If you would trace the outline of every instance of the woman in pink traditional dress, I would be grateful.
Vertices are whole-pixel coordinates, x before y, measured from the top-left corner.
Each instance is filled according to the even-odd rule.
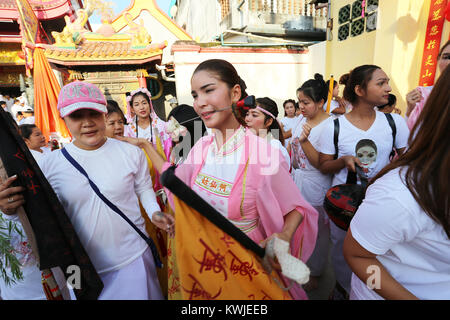
[[[267,240],[275,236],[289,242],[291,254],[306,262],[313,251],[317,235],[317,211],[304,200],[289,173],[286,161],[279,150],[271,147],[269,143],[243,128],[232,113],[231,106],[246,96],[241,85],[242,81],[231,64],[223,60],[214,59],[202,62],[195,70],[191,80],[192,95],[194,99],[194,108],[207,127],[215,129],[213,134],[201,138],[191,150],[185,162],[176,168],[175,174],[218,211],[254,241],[264,246]],[[146,150],[158,171],[163,172],[171,165],[162,159],[145,139],[123,139],[141,146]],[[294,285],[289,291],[293,299],[308,299],[300,285]]]
[[[407,108],[405,116],[407,123],[409,129],[411,130],[416,122],[434,86],[424,87],[420,86],[409,92],[406,96],[407,104]],[[438,56],[438,64],[441,74],[450,63],[450,40],[448,40],[440,50]]]

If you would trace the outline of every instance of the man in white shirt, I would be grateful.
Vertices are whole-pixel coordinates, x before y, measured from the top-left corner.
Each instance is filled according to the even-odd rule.
[[[23,118],[20,120],[18,124],[20,125],[25,124],[35,124],[34,110],[30,107],[26,107],[24,111],[22,111]]]
[[[14,103],[11,107],[11,114],[12,114],[14,119],[18,122],[17,116],[19,111],[22,112],[24,111],[24,107],[23,107],[18,99],[16,99],[15,98]]]
[[[4,100],[7,104],[7,108],[10,113],[11,113],[11,108],[14,103],[14,99],[11,98],[9,94],[5,94],[4,96]]]

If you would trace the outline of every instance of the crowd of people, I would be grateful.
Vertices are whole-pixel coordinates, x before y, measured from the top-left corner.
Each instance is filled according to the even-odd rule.
[[[175,236],[178,228],[183,228],[164,207],[173,207],[173,195],[159,183],[159,175],[175,164],[175,175],[250,238],[263,247],[274,236],[290,243],[290,253],[307,264],[311,272],[309,282],[303,286],[296,284],[289,288],[291,299],[308,299],[308,292],[316,288],[328,262],[329,252],[336,282],[329,299],[450,299],[450,221],[447,185],[449,178],[450,67],[450,41],[441,48],[438,59],[441,75],[434,87],[416,88],[406,95],[408,105],[405,116],[401,115],[389,83],[389,76],[377,65],[359,65],[331,85],[319,73],[302,84],[296,91],[296,100],[288,99],[283,103],[284,117],[280,118],[277,103],[269,97],[258,97],[243,118],[236,111],[239,102],[248,96],[245,83],[230,62],[216,59],[204,61],[195,70],[191,79],[193,106],[181,105],[172,110],[165,121],[159,118],[154,110],[150,92],[143,87],[128,94],[126,113],[112,100],[107,100],[96,86],[80,80],[63,86],[58,101],[58,109],[74,140],[62,150],[49,151],[39,128],[32,124],[19,124],[20,133],[61,202],[104,284],[100,299],[165,299],[153,256],[146,242],[99,197],[73,163],[80,165],[101,192],[127,216],[133,225],[146,234],[146,219],[170,237]],[[346,232],[330,220],[324,206],[324,198],[331,187],[345,183],[358,167],[369,182],[365,197]],[[44,295],[36,297],[39,270],[36,264],[28,263],[30,270],[19,284],[8,286],[0,279],[0,296],[4,299],[45,299]],[[17,177],[11,177],[0,185],[0,208],[2,217],[18,223],[14,210],[23,204],[22,188],[10,186]],[[369,286],[373,267],[379,270],[378,286]],[[261,149],[267,150],[268,158],[261,159]],[[167,197],[167,203],[158,198],[161,193]],[[339,85],[343,87],[343,96],[339,97]],[[24,287],[35,288],[27,293]]]

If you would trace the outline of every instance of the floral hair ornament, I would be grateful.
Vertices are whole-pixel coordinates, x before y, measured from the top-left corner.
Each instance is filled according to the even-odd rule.
[[[150,106],[150,111],[153,116],[154,111],[153,106],[151,100],[152,96],[150,92],[147,88],[139,88],[135,90],[130,92],[130,94],[126,96],[127,106],[127,113],[126,117],[128,122],[131,122],[134,116],[133,115],[131,109],[132,109],[131,102],[134,96],[139,93],[144,94],[148,97]]]
[[[248,96],[243,99],[232,105],[232,110],[235,117],[241,125],[246,126],[245,119],[246,115],[250,108],[251,109],[256,108],[256,101],[255,96],[251,95],[252,96]]]
[[[171,136],[172,141],[177,142],[179,141],[179,137],[181,136],[185,136],[187,132],[187,128],[181,125],[178,122],[174,117],[171,117],[166,128],[166,132]]]

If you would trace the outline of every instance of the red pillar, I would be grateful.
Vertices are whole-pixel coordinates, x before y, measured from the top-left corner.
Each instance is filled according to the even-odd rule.
[[[147,88],[146,79],[144,76],[139,76],[138,79],[139,83],[139,87],[142,88]]]

